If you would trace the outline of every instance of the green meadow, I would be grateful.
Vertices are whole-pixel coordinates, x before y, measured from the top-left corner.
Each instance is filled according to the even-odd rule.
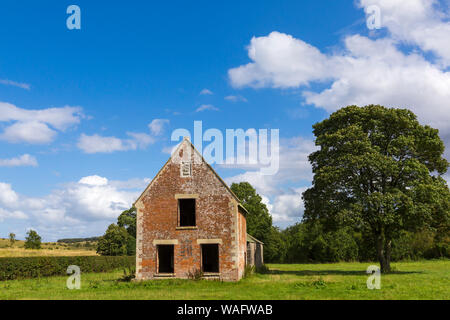
[[[269,274],[254,274],[236,283],[202,280],[159,280],[140,282],[129,282],[117,281],[123,277],[123,270],[107,273],[81,274],[81,290],[69,290],[66,286],[67,277],[55,277],[6,281],[0,282],[0,299],[149,299],[217,299],[222,300],[243,299],[256,300],[260,299],[279,300],[294,299],[294,300],[309,299],[450,299],[450,260],[433,260],[427,261],[393,263],[394,272],[381,276],[381,289],[368,290],[366,283],[367,279],[366,269],[371,263],[300,264],[269,264]]]

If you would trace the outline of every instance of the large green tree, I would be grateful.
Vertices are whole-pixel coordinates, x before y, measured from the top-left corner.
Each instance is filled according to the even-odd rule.
[[[98,240],[97,251],[99,254],[108,256],[127,255],[131,256],[136,254],[136,207],[129,208],[131,209],[123,211],[117,220],[117,224],[111,224],[103,236]]]
[[[109,256],[120,256],[127,255],[127,249],[129,236],[125,228],[119,226],[115,224],[111,224],[106,231],[104,236],[100,237],[97,247],[97,251],[100,255]]]
[[[128,210],[125,210],[118,218],[118,223],[117,221],[118,226],[126,229],[128,234],[127,245],[127,255],[135,255],[136,251],[136,230],[137,212],[134,206]]]
[[[391,248],[392,240],[398,237],[402,230],[414,231],[426,225],[432,225],[435,220],[448,220],[449,210],[448,206],[449,192],[447,184],[440,176],[447,171],[448,163],[443,157],[444,145],[438,134],[438,130],[420,124],[414,114],[410,110],[387,108],[382,106],[370,105],[365,107],[351,106],[343,108],[334,113],[327,119],[313,126],[319,150],[308,156],[314,172],[313,186],[303,194],[305,205],[304,221],[321,221],[326,228],[332,229],[344,225],[351,226],[371,238],[376,249],[382,272],[390,272]]]
[[[256,191],[250,183],[246,182],[242,182],[240,183],[234,183],[231,185],[231,189],[235,195],[239,198],[242,204],[248,212],[248,215],[246,220],[247,224],[247,232],[261,241],[265,243],[271,233],[272,223],[272,218],[266,205],[262,202],[262,198]]]
[[[118,216],[118,220],[117,224],[121,227],[123,227],[126,229],[130,236],[136,237],[136,222],[137,212],[135,207],[134,206],[127,210],[123,211],[119,217]]]
[[[246,182],[239,183],[234,183],[231,185],[231,189],[239,199],[248,212],[246,220],[247,224],[247,232],[264,243],[264,261],[271,262],[280,261],[284,258],[285,252],[285,245],[283,237],[278,228],[272,226],[272,218],[266,205],[262,202],[262,198],[256,191],[250,183]]]

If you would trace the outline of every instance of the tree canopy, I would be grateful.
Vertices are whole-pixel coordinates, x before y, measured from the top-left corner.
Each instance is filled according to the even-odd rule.
[[[11,232],[10,234],[9,232],[9,237],[10,247],[14,247],[13,246],[16,241],[16,234]]]
[[[265,242],[270,233],[270,229],[272,226],[272,218],[266,205],[262,201],[261,197],[249,182],[242,182],[240,183],[234,183],[231,185],[231,189],[240,200],[242,204],[248,212],[248,215],[246,220],[247,224],[247,232],[261,241]]]
[[[97,253],[108,256],[128,255],[131,256],[135,254],[136,250],[136,207],[129,208],[131,209],[123,211],[121,215],[118,217],[117,224],[111,224],[108,228],[103,236],[99,238],[97,248]]]
[[[27,249],[40,249],[41,247],[41,238],[35,230],[29,230],[27,233],[27,235],[24,246],[26,250]]]
[[[247,182],[242,182],[240,183],[234,183],[231,185],[231,189],[239,199],[248,212],[246,220],[248,233],[264,243],[264,260],[270,262],[279,261],[284,256],[285,246],[280,230],[272,225],[272,218],[267,207],[263,202],[263,198],[259,195],[251,184]]]
[[[304,192],[305,212],[304,221],[320,220],[327,229],[335,229],[343,225],[351,226],[365,234],[369,234],[376,248],[382,272],[390,271],[391,244],[393,239],[397,238],[402,230],[415,231],[426,225],[432,226],[435,221],[448,219],[449,211],[449,188],[441,176],[448,169],[448,162],[443,158],[444,144],[438,134],[438,130],[419,123],[416,116],[410,110],[387,108],[376,105],[370,105],[365,107],[351,106],[338,110],[327,119],[313,126],[317,145],[321,148],[309,156],[314,175],[313,186]]]
[[[119,226],[115,224],[111,224],[106,231],[104,236],[99,239],[97,249],[97,253],[107,256],[120,256],[127,255],[128,234],[125,228]]]

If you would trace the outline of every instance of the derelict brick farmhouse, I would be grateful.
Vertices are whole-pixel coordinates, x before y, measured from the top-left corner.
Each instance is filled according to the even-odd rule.
[[[246,264],[262,265],[262,243],[246,233],[246,211],[232,191],[203,158],[186,137],[136,202],[137,220],[136,279],[141,280],[172,277],[187,278],[196,272],[201,271],[204,277],[229,281],[236,281],[242,278]]]

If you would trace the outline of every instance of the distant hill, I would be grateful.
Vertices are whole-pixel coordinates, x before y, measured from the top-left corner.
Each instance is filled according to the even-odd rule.
[[[92,237],[88,238],[74,238],[60,239],[56,241],[59,243],[72,243],[89,242],[94,242],[98,241],[100,237]]]

